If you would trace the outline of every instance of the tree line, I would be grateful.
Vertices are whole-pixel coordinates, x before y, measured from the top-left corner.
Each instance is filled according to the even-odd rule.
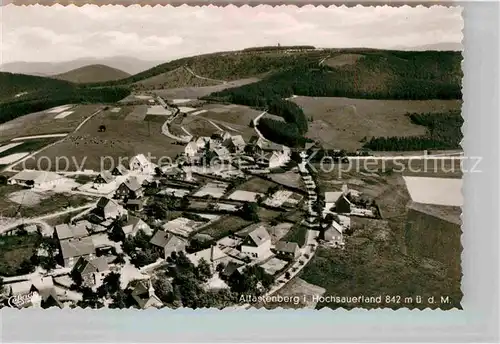
[[[53,107],[67,104],[88,103],[113,103],[124,98],[130,94],[130,90],[123,87],[83,88],[71,85],[69,86],[52,90],[38,92],[27,99],[23,99],[9,102],[0,103],[0,123],[4,123],[21,116],[31,113],[45,110]]]
[[[406,151],[436,149],[460,149],[460,142],[463,137],[461,130],[463,123],[463,119],[460,112],[439,113],[407,114],[413,123],[427,127],[427,131],[426,135],[419,136],[401,137],[397,136],[391,137],[380,137],[372,138],[364,144],[363,148],[379,151]]]

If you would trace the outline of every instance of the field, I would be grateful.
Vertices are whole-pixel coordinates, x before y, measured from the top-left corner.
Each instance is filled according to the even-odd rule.
[[[397,173],[388,174],[346,172],[340,180],[322,172],[319,177],[322,185],[327,190],[339,190],[344,181],[353,189],[362,191],[365,196],[375,200],[381,211],[382,220],[351,217],[351,228],[353,235],[345,237],[346,245],[344,251],[330,248],[321,248],[310,263],[305,268],[300,277],[309,282],[327,289],[326,295],[345,296],[373,296],[398,295],[403,298],[412,297],[411,301],[403,305],[385,303],[379,304],[347,304],[332,302],[317,305],[319,306],[354,308],[358,306],[370,308],[382,306],[389,307],[446,308],[459,307],[461,296],[459,275],[453,269],[454,263],[460,261],[459,251],[446,252],[447,264],[418,255],[408,256],[405,239],[407,226],[412,220],[408,216],[408,205],[411,199],[401,174]],[[451,302],[446,304],[436,303],[431,305],[426,301],[432,295],[439,300],[441,296],[449,296]],[[417,303],[415,296],[422,296],[423,303]],[[431,231],[439,228],[426,228]],[[438,221],[433,222],[439,226]]]
[[[15,276],[21,273],[25,271],[19,271],[24,261],[28,261],[29,262],[37,247],[39,242],[40,236],[36,234],[28,234],[24,235],[16,235],[0,236],[0,276]]]
[[[19,117],[15,119],[0,125],[0,137],[4,140],[9,140],[17,137],[26,136],[31,136],[47,134],[67,133],[72,131],[85,119],[103,106],[100,105],[78,105],[69,111],[75,111],[64,118],[56,119],[57,113],[49,113],[49,110],[34,113]]]
[[[241,190],[242,190],[259,193],[266,193],[270,187],[276,186],[276,184],[267,180],[256,177],[254,177],[242,184],[236,189]]]
[[[89,196],[47,192],[40,193],[14,185],[0,186],[0,211],[3,216],[8,217],[14,217],[18,214],[25,218],[35,217],[60,211],[69,206],[76,207],[97,200]]]
[[[214,92],[218,92],[229,88],[238,87],[249,84],[259,81],[259,78],[249,78],[226,82],[225,84],[220,84],[211,86],[195,87],[181,87],[162,89],[157,89],[150,91],[156,95],[165,97],[169,99],[191,99],[200,98],[208,95]]]
[[[246,142],[257,133],[249,126],[250,122],[262,112],[243,106],[233,105],[206,104],[198,109],[207,111],[196,115],[197,111],[193,112],[195,115],[189,114],[185,117],[180,117],[172,124],[172,131],[179,135],[187,134],[182,129],[182,127],[194,136],[208,136],[221,130],[228,132],[233,135],[242,135]]]
[[[370,308],[384,307],[397,308],[417,308],[422,309],[427,307],[448,309],[460,306],[462,294],[460,290],[460,279],[449,277],[445,266],[439,262],[429,259],[405,256],[395,245],[394,233],[385,220],[354,219],[363,223],[354,223],[356,229],[353,235],[346,240],[346,248],[342,250],[327,248],[319,248],[318,252],[300,274],[301,278],[326,289],[326,295],[339,296],[349,296],[382,297],[381,303],[346,303],[333,301],[318,304],[317,308],[327,307],[334,308],[343,307],[348,309],[357,307]],[[386,300],[386,296],[401,296],[400,304],[390,300]],[[440,303],[441,296],[445,297],[449,296],[450,303]],[[435,296],[436,304],[428,301],[430,296]],[[416,300],[417,295],[422,297],[421,304]]]
[[[76,170],[78,165],[83,164],[83,168],[96,170],[109,169],[112,165],[117,166],[120,158],[127,167],[130,158],[140,153],[146,155],[151,154],[152,163],[158,162],[161,157],[174,157],[184,150],[184,146],[174,144],[173,140],[162,134],[161,129],[162,123],[140,120],[128,120],[130,114],[123,113],[119,116],[126,116],[126,119],[115,119],[109,118],[109,112],[104,112],[97,115],[82,126],[79,131],[70,135],[62,142],[49,148],[43,152],[43,156],[48,156],[54,166],[55,157],[64,155],[69,158],[75,157],[77,164],[72,164],[71,169]],[[37,155],[26,164],[30,168],[41,155]],[[99,132],[99,128],[103,124],[106,128],[106,132]],[[42,160],[41,166],[45,169],[46,165]]]
[[[238,231],[246,227],[252,223],[243,219],[237,216],[228,215],[215,222],[207,228],[200,232],[202,234],[210,235],[214,240],[218,240],[229,235]]]
[[[305,190],[305,187],[302,182],[300,175],[296,173],[292,172],[286,172],[284,173],[274,173],[269,175],[270,178],[277,183],[292,187],[299,189]]]
[[[54,138],[30,139],[25,141],[19,141],[20,144],[13,147],[0,153],[0,157],[6,157],[12,154],[28,152],[29,153],[34,152],[44,147],[61,139],[61,138],[56,137]]]
[[[407,176],[404,178],[411,197],[413,201],[420,203],[453,206],[461,206],[463,203],[463,198],[461,190],[462,186],[462,180],[455,178],[431,178]]]
[[[395,100],[372,100],[328,97],[310,97],[298,96],[291,100],[302,108],[307,118],[312,118],[313,121],[309,123],[309,129],[306,136],[314,140],[320,140],[325,148],[342,149],[353,151],[361,148],[364,140],[373,137],[406,136],[417,136],[426,134],[426,128],[412,123],[406,115],[408,113],[425,113],[429,112],[442,113],[452,110],[461,110],[461,100],[427,100],[423,101]]]
[[[133,84],[134,89],[139,90],[145,90],[166,89],[176,87],[196,87],[211,86],[220,84],[220,82],[209,80],[197,78],[186,70],[185,68],[181,67],[174,70],[167,72],[145,79]]]

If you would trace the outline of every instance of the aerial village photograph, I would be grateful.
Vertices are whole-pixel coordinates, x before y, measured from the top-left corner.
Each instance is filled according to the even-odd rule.
[[[164,308],[271,309],[372,308],[461,309],[461,221],[463,161],[462,141],[462,15],[460,7],[403,7],[189,6],[17,6],[10,4],[1,8],[0,85],[0,308]]]

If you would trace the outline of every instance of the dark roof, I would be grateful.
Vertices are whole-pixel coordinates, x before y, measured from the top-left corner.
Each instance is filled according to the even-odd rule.
[[[294,253],[299,249],[299,245],[297,243],[293,242],[278,241],[280,242],[276,243],[275,248],[277,251],[284,252]]]
[[[243,264],[239,264],[235,262],[231,261],[226,265],[226,266],[222,272],[222,275],[229,277],[236,271],[237,271],[239,267],[243,266]]]
[[[62,254],[63,258],[76,257],[92,254],[95,254],[95,247],[91,238],[89,236],[84,238],[64,240],[60,241],[61,249]]]

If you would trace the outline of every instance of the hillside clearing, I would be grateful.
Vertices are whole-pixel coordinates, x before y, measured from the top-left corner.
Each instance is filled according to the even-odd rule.
[[[327,97],[308,97],[298,96],[291,100],[302,108],[307,118],[312,118],[306,136],[314,140],[320,140],[326,148],[337,149],[343,149],[351,151],[359,149],[363,146],[362,140],[372,137],[403,136],[417,136],[426,134],[426,128],[412,123],[406,115],[408,113],[425,113],[430,112],[441,113],[453,110],[460,110],[461,100],[427,100],[423,101],[393,100],[373,100]]]
[[[81,122],[90,116],[103,106],[97,104],[95,105],[78,105],[72,109],[73,113],[69,116],[55,120],[54,117],[59,113],[64,111],[64,109],[59,108],[52,113],[48,111],[43,111],[34,113],[19,117],[10,121],[0,125],[0,137],[4,140],[8,140],[22,136],[35,136],[47,134],[56,134],[73,131]]]

